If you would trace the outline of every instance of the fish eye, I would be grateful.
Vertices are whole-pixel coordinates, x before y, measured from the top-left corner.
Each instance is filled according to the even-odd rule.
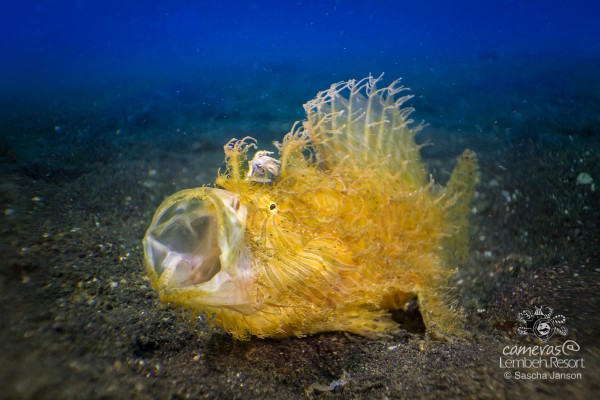
[[[274,210],[276,208],[276,204],[275,203],[271,203],[269,207],[270,210]]]

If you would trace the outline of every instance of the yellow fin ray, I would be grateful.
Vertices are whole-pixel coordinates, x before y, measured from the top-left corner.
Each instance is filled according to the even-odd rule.
[[[326,168],[333,168],[349,156],[355,166],[361,168],[375,164],[389,171],[396,171],[402,169],[416,185],[421,185],[427,177],[424,164],[420,161],[419,148],[414,139],[414,134],[420,130],[420,126],[409,128],[412,121],[409,117],[414,109],[401,106],[413,96],[407,95],[396,98],[397,94],[408,89],[400,85],[398,80],[383,88],[375,87],[381,78],[369,77],[358,81],[352,80],[332,85],[329,89],[318,93],[316,98],[303,105],[308,116],[304,126],[316,151],[319,162]]]

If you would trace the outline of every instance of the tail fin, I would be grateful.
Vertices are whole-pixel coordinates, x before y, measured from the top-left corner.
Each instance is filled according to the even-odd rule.
[[[304,125],[315,148],[318,161],[326,168],[332,168],[349,159],[358,167],[376,166],[394,171],[403,170],[417,185],[422,185],[427,176],[425,167],[420,158],[419,147],[413,137],[421,129],[420,125],[414,128],[408,126],[414,121],[408,118],[414,108],[401,106],[413,95],[406,95],[396,98],[397,94],[407,90],[396,80],[386,87],[378,89],[375,85],[382,79],[370,76],[359,81],[352,80],[334,84],[327,90],[318,93],[317,97],[304,105],[307,116],[307,120]]]
[[[459,262],[464,262],[468,253],[468,219],[470,212],[470,205],[475,192],[474,187],[478,180],[477,167],[476,154],[467,148],[458,159],[458,163],[452,173],[445,190],[448,199],[453,199],[447,211],[450,225],[455,227],[456,231],[445,239],[444,247],[451,265]]]

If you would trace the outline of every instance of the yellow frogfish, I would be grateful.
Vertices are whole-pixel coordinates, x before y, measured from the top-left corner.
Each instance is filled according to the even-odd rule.
[[[400,329],[389,313],[416,301],[427,330],[434,336],[448,338],[462,332],[460,314],[453,305],[449,279],[466,255],[468,243],[468,216],[477,178],[477,166],[474,154],[467,149],[461,156],[445,187],[433,182],[420,155],[420,145],[415,142],[415,134],[421,126],[412,127],[411,108],[402,105],[411,98],[397,80],[387,87],[377,88],[380,78],[369,77],[335,84],[304,105],[307,120],[295,123],[280,143],[275,142],[279,155],[260,150],[248,162],[248,152],[257,146],[253,138],[233,139],[224,146],[226,168],[217,175],[215,187],[200,187],[181,191],[167,198],[158,208],[143,240],[146,267],[151,285],[158,293],[160,300],[209,315],[211,320],[235,338],[304,336],[326,331],[345,331],[374,338],[388,335]]]

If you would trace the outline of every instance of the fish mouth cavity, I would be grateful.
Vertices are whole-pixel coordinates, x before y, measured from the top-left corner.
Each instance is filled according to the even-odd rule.
[[[214,218],[207,216],[196,219],[190,224],[192,229],[191,233],[198,238],[197,247],[191,251],[179,251],[175,249],[169,254],[163,263],[164,269],[173,269],[171,280],[172,285],[178,287],[183,287],[200,284],[210,281],[221,269],[220,256],[221,252],[216,239],[216,222]],[[174,255],[173,259],[169,261],[169,255]]]
[[[159,279],[172,287],[180,288],[207,283],[221,271],[221,251],[218,241],[218,226],[215,206],[209,201],[197,199],[185,199],[175,202],[163,212],[151,226],[144,239],[144,244],[147,261],[154,270]]]

